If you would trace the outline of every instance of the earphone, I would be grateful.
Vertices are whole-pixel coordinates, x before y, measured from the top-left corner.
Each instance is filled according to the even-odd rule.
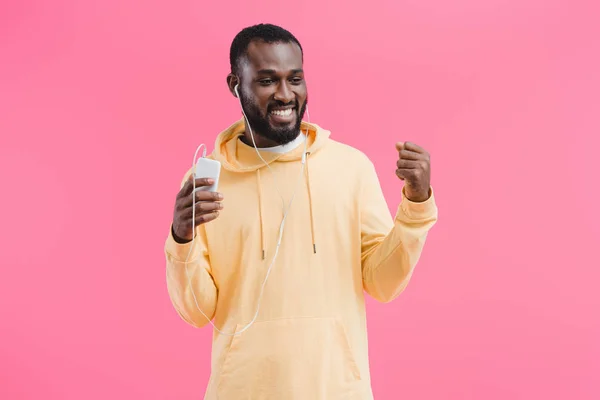
[[[304,149],[302,153],[301,170],[298,181],[286,210],[285,205],[285,201],[276,183],[276,189],[282,201],[282,205],[284,209],[284,214],[279,229],[279,233],[277,243],[274,254],[263,281],[258,298],[256,311],[253,317],[249,323],[237,332],[231,333],[222,332],[201,309],[191,284],[191,279],[187,267],[188,261],[192,251],[195,238],[195,232],[193,235],[192,240],[185,264],[185,269],[189,285],[196,307],[214,328],[218,332],[227,336],[235,336],[241,334],[251,326],[257,319],[260,309],[260,305],[265,286],[279,252],[286,219],[297,191],[299,184],[302,180],[306,162],[306,154],[308,139],[308,128],[307,126],[304,142]],[[274,180],[276,181],[276,177],[268,162],[264,160],[257,148],[251,126],[244,110],[242,102],[238,90],[239,84],[234,85],[234,91],[239,101],[241,109],[247,124],[255,151],[259,157],[273,175]],[[196,176],[194,176],[193,182],[192,221],[194,227],[196,198],[195,193],[196,189],[195,184],[195,180]],[[198,146],[194,156],[192,167],[195,166],[198,153],[200,149],[204,147],[202,157],[206,157],[206,146],[202,144]],[[308,119],[310,125],[310,118],[307,107],[306,111]]]

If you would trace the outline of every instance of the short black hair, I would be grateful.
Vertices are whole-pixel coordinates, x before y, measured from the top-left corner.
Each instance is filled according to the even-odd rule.
[[[249,44],[255,40],[262,41],[266,43],[294,43],[298,45],[303,54],[302,46],[296,37],[284,28],[271,24],[261,24],[263,23],[244,28],[238,33],[233,40],[230,49],[230,65],[232,73],[237,74],[240,59],[246,55]]]

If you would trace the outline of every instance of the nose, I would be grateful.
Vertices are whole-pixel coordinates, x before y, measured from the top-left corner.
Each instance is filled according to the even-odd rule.
[[[287,82],[281,82],[283,83],[279,84],[274,96],[275,100],[282,102],[285,104],[287,104],[293,101],[295,97],[295,95],[288,85]]]

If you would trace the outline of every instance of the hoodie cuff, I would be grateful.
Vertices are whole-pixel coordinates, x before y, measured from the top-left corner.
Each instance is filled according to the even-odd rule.
[[[413,202],[407,198],[403,186],[402,193],[402,200],[399,206],[398,212],[400,212],[411,220],[421,220],[430,218],[436,216],[437,212],[437,208],[434,195],[433,188],[430,186],[429,193],[430,195],[428,199],[422,202]]]
[[[166,243],[165,244],[165,252],[175,260],[181,262],[189,262],[195,260],[198,256],[198,247],[195,239],[186,243],[178,243],[175,239],[173,235],[173,229],[172,225],[171,225]]]

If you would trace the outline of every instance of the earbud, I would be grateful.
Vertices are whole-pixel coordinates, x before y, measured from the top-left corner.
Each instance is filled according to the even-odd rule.
[[[234,88],[234,92],[235,92],[237,97],[239,98],[238,88],[239,84],[236,84]]]

